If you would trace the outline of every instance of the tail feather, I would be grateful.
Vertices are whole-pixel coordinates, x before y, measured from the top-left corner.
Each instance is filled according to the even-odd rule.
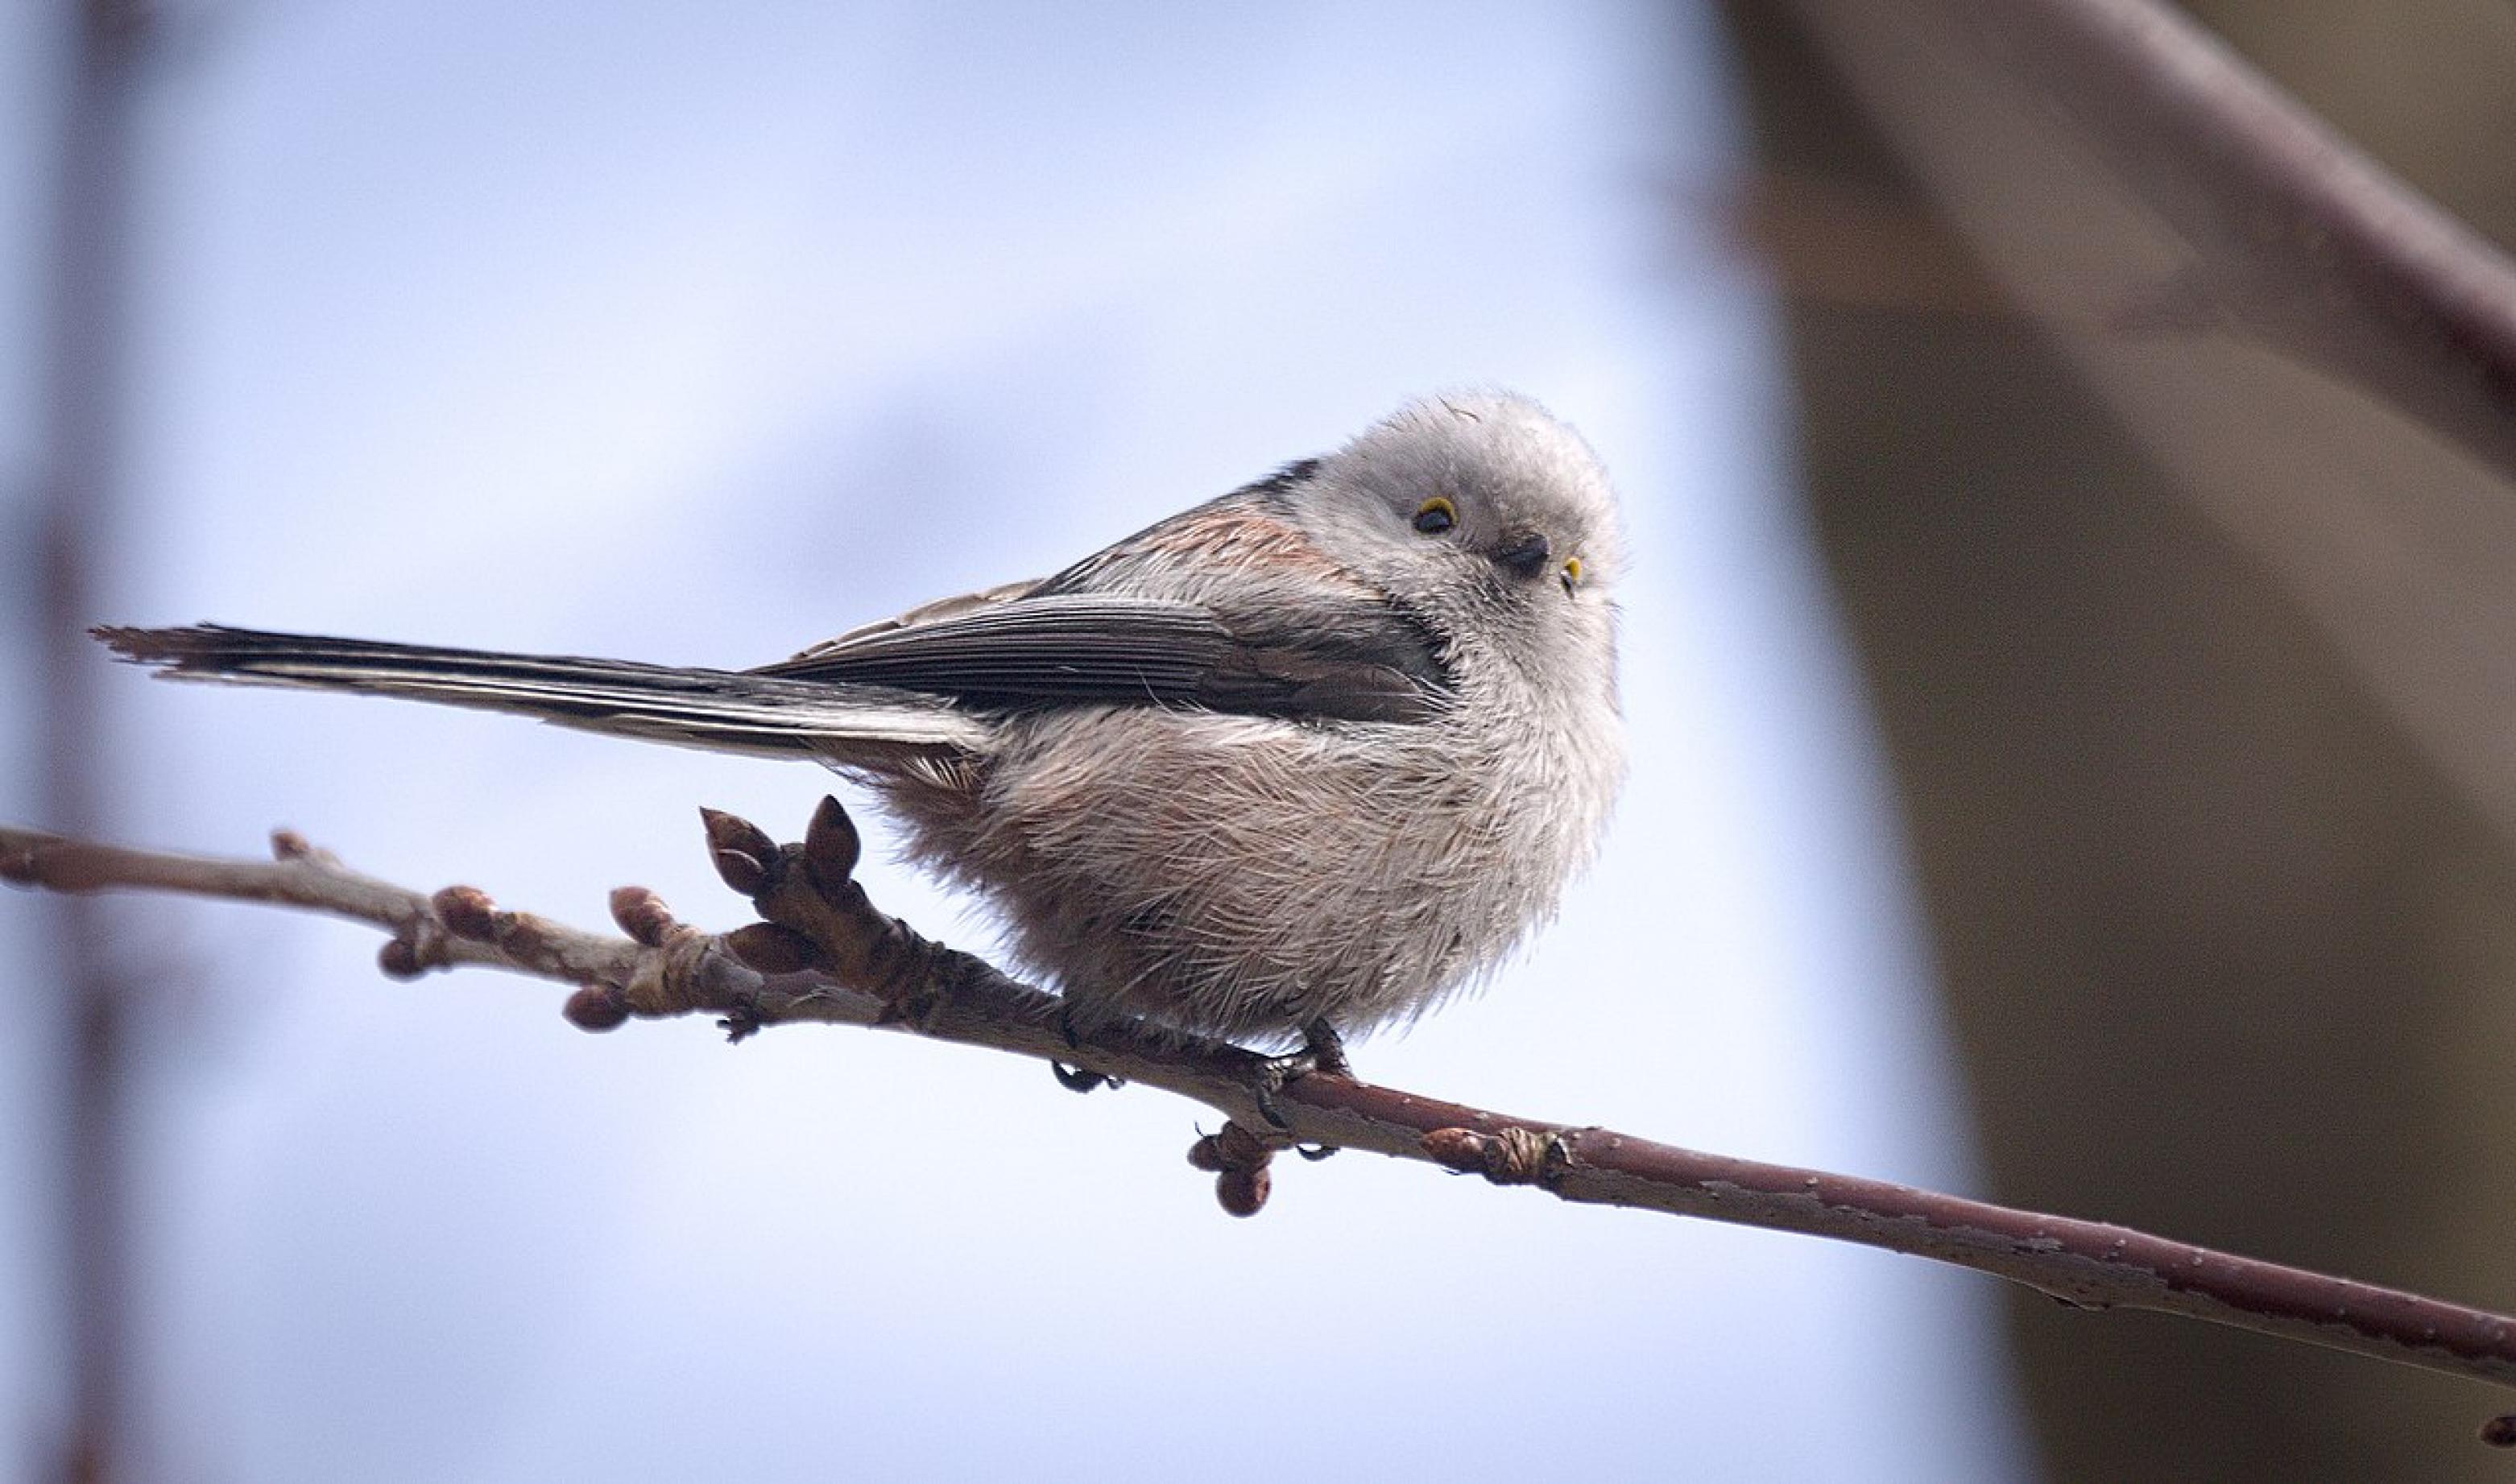
[[[172,679],[349,691],[522,715],[579,729],[711,750],[845,762],[867,754],[983,751],[989,733],[984,723],[940,698],[884,686],[783,679],[753,674],[569,657],[524,655],[252,631],[206,625],[167,629],[102,627],[91,632],[117,653]]]

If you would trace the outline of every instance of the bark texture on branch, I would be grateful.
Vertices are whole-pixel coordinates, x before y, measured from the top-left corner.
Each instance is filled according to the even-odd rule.
[[[1231,1117],[1225,1133],[1199,1141],[1191,1161],[1215,1174],[1225,1209],[1249,1216],[1265,1203],[1268,1156],[1297,1143],[1367,1150],[1543,1189],[1568,1201],[1650,1210],[1848,1241],[1978,1269],[2082,1307],[2155,1310],[2516,1386],[2516,1318],[2179,1243],[2118,1226],[2020,1211],[1911,1187],[1694,1151],[1609,1131],[1515,1117],[1319,1072],[1281,1080],[1281,1060],[1172,1031],[1124,1024],[1076,1035],[1060,1019],[1058,1000],[880,914],[854,880],[856,830],[835,801],[825,801],[801,844],[780,845],[743,820],[708,813],[709,848],[728,884],[750,897],[764,922],[715,935],[679,923],[650,891],[624,886],[611,899],[621,937],[591,933],[496,908],[482,892],[459,886],[429,895],[358,874],[291,834],[275,835],[273,862],[187,857],[0,828],[0,879],[55,891],[162,890],[302,907],[367,924],[390,932],[380,963],[398,977],[460,965],[495,967],[579,986],[566,1012],[585,1029],[608,1030],[632,1018],[715,1013],[738,1040],[766,1026],[806,1021],[893,1029],[1068,1063],[1200,1100]]]

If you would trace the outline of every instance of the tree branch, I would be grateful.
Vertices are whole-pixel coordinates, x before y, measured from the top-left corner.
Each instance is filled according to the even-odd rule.
[[[2032,116],[2067,118],[2075,141],[2111,165],[2111,179],[2175,233],[2190,261],[2151,309],[2171,320],[2237,327],[2394,405],[2516,478],[2516,266],[2485,238],[2412,190],[2284,93],[2189,17],[2156,0],[1945,0],[1890,9],[1849,0],[1793,0],[1792,7],[1885,127],[1914,158],[1951,207],[1972,235],[2011,254],[2009,276],[2048,317],[2073,319],[2072,285],[2047,273],[2054,254],[2021,235],[2036,213],[2066,211],[2050,178],[2078,162],[2044,158],[2026,198],[1979,171],[1997,122],[1979,104],[1998,96]],[[1951,111],[1950,78],[1964,77],[1974,104]],[[2066,234],[2076,219],[2047,224]]]
[[[391,933],[379,962],[396,978],[470,964],[578,985],[566,1013],[584,1029],[608,1029],[630,1018],[715,1012],[736,1040],[768,1025],[809,1021],[890,1029],[1079,1065],[1103,1076],[1154,1086],[1222,1110],[1232,1122],[1192,1150],[1192,1162],[1215,1173],[1226,1209],[1247,1216],[1265,1203],[1269,1156],[1299,1141],[1367,1150],[1544,1189],[1567,1201],[1638,1208],[1848,1241],[1975,1268],[2085,1308],[2147,1308],[2516,1386],[2516,1318],[2160,1238],[2124,1227],[2031,1213],[1890,1183],[1692,1151],[1613,1132],[1512,1117],[1319,1072],[1280,1082],[1278,1059],[1137,1022],[1069,1032],[1058,1000],[877,912],[854,880],[857,835],[836,801],[825,801],[803,844],[779,846],[745,821],[709,813],[708,836],[721,876],[751,898],[765,921],[722,935],[679,924],[650,890],[621,887],[610,904],[622,936],[596,934],[494,907],[483,892],[457,886],[431,896],[352,871],[291,833],[274,835],[273,862],[183,856],[0,827],[0,880],[54,891],[154,890],[294,906],[361,922]]]

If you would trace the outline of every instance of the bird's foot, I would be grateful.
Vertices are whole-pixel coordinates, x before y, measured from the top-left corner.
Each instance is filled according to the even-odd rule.
[[[1305,1051],[1314,1058],[1314,1070],[1352,1079],[1353,1069],[1341,1037],[1324,1016],[1315,1018],[1304,1027]]]
[[[1106,1087],[1113,1089],[1124,1086],[1123,1080],[1080,1066],[1071,1066],[1052,1058],[1048,1063],[1057,1082],[1069,1091],[1080,1094],[1087,1094]]]
[[[1340,1036],[1323,1016],[1304,1024],[1302,1049],[1285,1054],[1267,1058],[1261,1061],[1253,1089],[1253,1100],[1262,1118],[1277,1131],[1290,1128],[1276,1097],[1286,1085],[1317,1073],[1351,1078],[1354,1072]],[[1323,1160],[1337,1151],[1331,1146],[1295,1146],[1306,1160]]]
[[[1052,1059],[1049,1064],[1058,1083],[1069,1091],[1080,1094],[1087,1094],[1106,1087],[1113,1090],[1125,1086],[1123,1079],[1077,1065],[1073,1066]],[[1058,1029],[1069,1050],[1079,1050],[1084,1042],[1082,1032],[1075,1019],[1071,1002],[1061,1004],[1057,1015]]]

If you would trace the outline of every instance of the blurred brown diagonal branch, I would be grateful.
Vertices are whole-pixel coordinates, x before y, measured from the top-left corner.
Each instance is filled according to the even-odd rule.
[[[1886,8],[1846,0],[1792,0],[1793,16],[1967,247],[2169,474],[2184,496],[2297,597],[2369,690],[2504,837],[2516,832],[2516,649],[2502,640],[2516,630],[2516,264],[2352,145],[2191,20],[2155,0],[1942,0]]]
[[[1791,259],[1779,268],[1812,519],[1860,649],[1901,797],[1992,1189],[2018,1203],[2126,1213],[2146,1225],[2505,1301],[2502,1232],[2516,1188],[2500,1175],[2516,878],[2516,498],[2495,442],[2491,339],[2451,332],[2465,297],[2424,302],[2416,277],[2354,268],[2401,224],[2450,244],[2479,282],[2505,285],[2500,255],[2356,155],[2256,148],[2247,121],[2354,141],[2500,244],[2516,243],[2516,200],[2503,168],[2516,15],[2493,0],[2424,0],[2398,8],[2191,0],[2179,10],[2109,0],[1932,0],[1897,7],[1724,5],[1750,100],[1758,169],[1936,226],[1798,241],[1801,253],[1890,251],[1916,236],[1988,291],[1959,299],[1803,294]],[[2073,1324],[2047,1305],[2010,1302],[2004,1315],[2047,1466],[2059,1477],[2489,1477],[2490,1460],[2448,1446],[2436,1391],[2293,1350],[2253,1358],[2205,1329]],[[2324,227],[2333,191],[2369,206],[2356,237]],[[2332,128],[2233,59],[2225,36]]]

